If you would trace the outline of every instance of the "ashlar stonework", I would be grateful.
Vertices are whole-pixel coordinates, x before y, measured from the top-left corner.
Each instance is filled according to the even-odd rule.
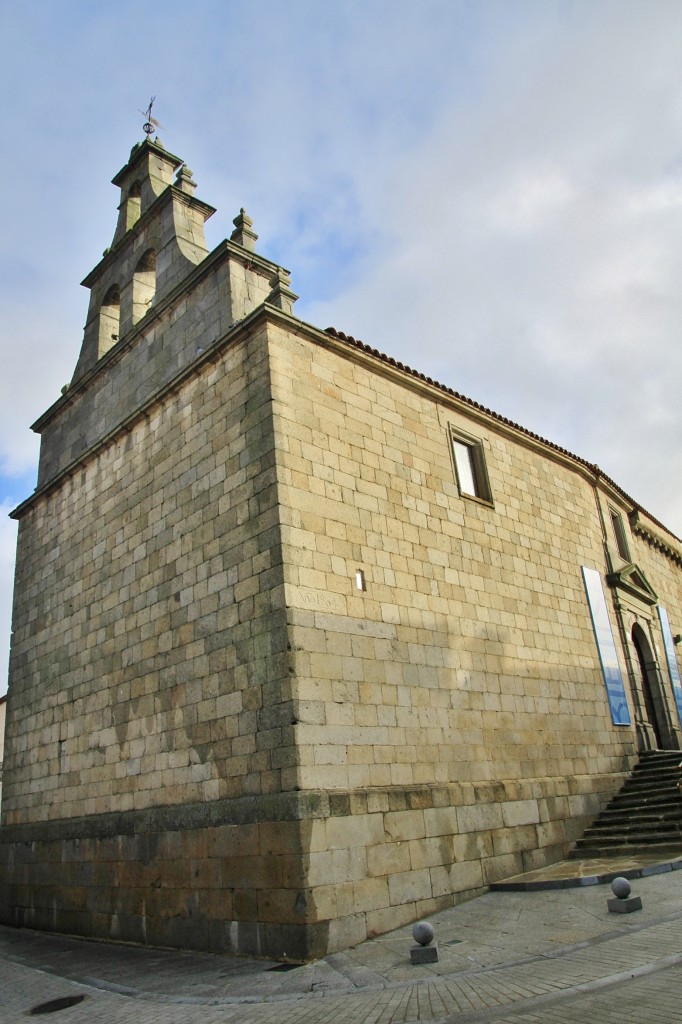
[[[560,858],[620,784],[640,748],[680,747],[678,639],[682,628],[681,542],[594,466],[343,334],[297,320],[287,271],[256,253],[252,220],[241,210],[231,238],[208,252],[203,225],[214,209],[195,198],[192,173],[157,141],[139,143],[114,181],[122,193],[113,245],[84,282],[92,294],[82,349],[71,385],[33,427],[42,435],[38,488],[16,511],[19,533],[0,837],[0,920],[9,924],[129,941],[302,960],[316,957],[424,916],[483,890],[489,882]],[[602,613],[588,602],[583,566],[604,590]]]

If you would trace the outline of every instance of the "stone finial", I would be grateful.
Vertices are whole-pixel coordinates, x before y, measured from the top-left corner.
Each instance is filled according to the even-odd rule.
[[[235,228],[230,237],[230,239],[250,251],[255,251],[255,243],[259,236],[252,230],[253,221],[246,213],[245,209],[241,208],[238,216],[233,221]]]
[[[616,913],[627,913],[642,909],[642,901],[640,896],[631,896],[631,886],[629,881],[623,876],[619,876],[614,879],[611,886],[615,899],[607,899],[607,905],[609,912]]]
[[[435,935],[434,929],[430,922],[426,921],[414,924],[412,931],[413,937],[417,943],[422,946],[428,945],[432,942]]]
[[[425,921],[416,923],[411,931],[414,939],[419,945],[410,948],[410,958],[412,964],[421,964],[437,962],[439,958],[437,944],[431,945],[435,936],[435,932],[433,927],[430,922]]]
[[[185,165],[182,165],[176,175],[176,185],[181,191],[190,195],[193,195],[198,185],[193,181],[192,176],[193,172]]]
[[[279,267],[269,282],[272,289],[266,301],[288,313],[293,313],[293,305],[298,297],[289,287],[290,283],[290,276],[283,268]]]

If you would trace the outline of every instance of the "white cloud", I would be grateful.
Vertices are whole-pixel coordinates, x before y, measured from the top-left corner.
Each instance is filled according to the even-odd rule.
[[[576,194],[576,189],[561,171],[549,168],[543,171],[538,171],[531,169],[527,172],[518,174],[506,190],[492,198],[488,207],[489,230],[522,235],[530,234],[546,226],[549,221],[562,214]]]

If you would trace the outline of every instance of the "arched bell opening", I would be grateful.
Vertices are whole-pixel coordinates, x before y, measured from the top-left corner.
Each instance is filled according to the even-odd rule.
[[[100,308],[99,317],[98,346],[98,360],[118,342],[120,329],[120,290],[118,285],[113,285],[108,290]]]
[[[143,254],[136,267],[133,279],[133,298],[132,321],[134,325],[146,314],[153,304],[156,290],[156,255],[155,250],[150,248]]]
[[[141,211],[141,185],[139,181],[135,181],[130,187],[125,201],[126,205],[125,210],[125,224],[126,230],[132,228],[139,219]]]

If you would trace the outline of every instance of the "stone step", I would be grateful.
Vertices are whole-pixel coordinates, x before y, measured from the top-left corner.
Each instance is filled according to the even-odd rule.
[[[682,760],[682,751],[652,751],[647,754],[640,754],[639,760],[633,769],[634,772],[645,771],[652,767],[674,765],[678,765]]]
[[[682,815],[674,816],[646,817],[641,816],[605,818],[601,816],[588,828],[593,829],[605,829],[612,830],[620,828],[625,829],[636,827],[640,829],[656,830],[662,828],[671,828],[676,829],[682,826]]]
[[[643,816],[662,817],[668,816],[675,817],[682,812],[682,802],[674,799],[655,801],[640,801],[635,804],[611,804],[603,810],[596,820],[603,818],[610,820],[617,818],[624,820],[632,820],[637,817]]]
[[[633,769],[633,776],[637,776],[648,772],[674,769],[679,768],[682,758],[682,752],[678,752],[675,756],[669,758],[653,759],[643,763],[640,761]]]
[[[664,779],[649,781],[646,785],[642,783],[633,786],[625,783],[613,798],[614,800],[622,797],[629,798],[637,797],[638,798],[647,796],[647,794],[655,795],[659,793],[669,793],[682,792],[679,788],[678,784],[681,777],[676,773]]]
[[[585,837],[592,839],[611,836],[656,836],[665,831],[665,833],[678,833],[682,836],[682,821],[635,821],[625,823],[619,820],[613,824],[606,824],[601,821],[598,821],[585,830]]]
[[[639,807],[630,813],[619,810],[603,810],[596,820],[610,825],[622,823],[626,824],[631,821],[645,822],[650,821],[682,821],[682,806],[662,804],[660,807],[650,808]]]
[[[674,759],[682,760],[682,751],[674,749],[656,749],[658,750],[641,751],[639,754],[639,760],[638,764],[643,765],[650,761]]]
[[[669,784],[665,785],[661,783],[652,786],[633,789],[624,787],[616,794],[611,798],[611,802],[622,801],[630,802],[634,800],[640,801],[650,799],[657,799],[663,797],[670,799],[682,798],[682,790],[678,785],[676,780],[672,780]]]
[[[610,799],[609,806],[619,805],[626,807],[634,804],[641,805],[664,802],[677,803],[682,803],[682,791],[676,784],[668,787],[657,787],[652,789],[637,791],[622,790]]]
[[[578,841],[576,848],[581,848],[585,846],[598,847],[605,849],[620,845],[626,845],[630,847],[647,847],[663,845],[678,846],[682,852],[682,834],[675,831],[662,831],[652,834],[643,834],[636,833],[632,835],[620,833],[595,837],[587,832],[583,840]]]
[[[643,768],[656,762],[669,762],[682,761],[682,751],[641,751],[639,757],[638,765]],[[637,765],[635,765],[633,771],[637,771]]]
[[[589,856],[615,856],[620,850],[632,854],[638,849],[645,851],[679,851],[682,856],[682,792],[678,784],[682,779],[682,751],[652,751],[643,753],[631,776],[625,781],[620,791],[585,832],[583,838],[577,842],[570,856],[582,858]]]
[[[623,784],[630,788],[637,788],[648,785],[664,783],[671,781],[678,781],[682,775],[682,770],[678,766],[673,767],[658,768],[645,772],[640,772],[637,776],[632,776]]]
[[[663,795],[657,799],[640,800],[631,802],[614,801],[607,806],[602,813],[607,815],[620,814],[624,816],[635,814],[640,811],[653,814],[662,813],[668,810],[682,809],[682,801],[674,795]]]
[[[676,789],[638,796],[626,795],[619,795],[610,801],[606,809],[610,811],[614,810],[629,813],[638,808],[647,809],[656,809],[663,805],[676,806],[682,806],[682,794]]]
[[[650,829],[654,831],[659,828],[677,829],[682,823],[682,816],[678,815],[648,817],[635,815],[606,818],[601,815],[589,826],[590,829],[599,828],[613,829],[620,828],[627,829],[636,827],[641,830]]]
[[[653,798],[662,797],[673,798],[677,795],[682,795],[682,791],[677,784],[676,780],[672,780],[668,785],[658,784],[654,786],[650,786],[637,788],[625,787],[617,794],[612,799],[614,802],[618,800],[629,801],[635,800],[639,801]]]
[[[623,844],[604,847],[599,844],[585,844],[572,850],[569,854],[569,859],[580,860],[591,858],[615,858],[621,856],[630,856],[637,851],[639,845]],[[646,848],[646,853],[652,853],[661,858],[668,857],[672,859],[682,857],[682,844],[676,843],[649,844]]]
[[[660,785],[673,785],[682,779],[682,769],[674,768],[658,769],[640,773],[636,776],[631,776],[624,784],[623,788],[629,791],[638,790]]]

